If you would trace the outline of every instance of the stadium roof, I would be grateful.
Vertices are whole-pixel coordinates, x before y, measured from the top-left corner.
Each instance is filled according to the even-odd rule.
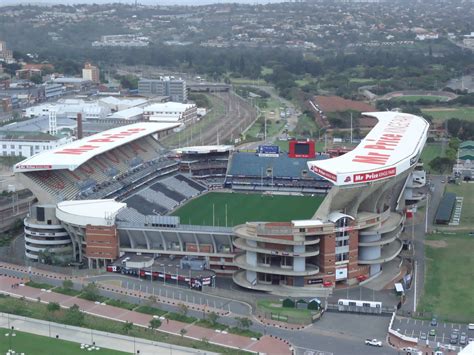
[[[364,113],[363,115],[377,118],[378,122],[375,126],[355,149],[341,156],[331,159],[307,162],[310,170],[337,185],[348,185],[371,182],[384,179],[401,174],[417,162],[426,141],[429,126],[428,122],[421,117],[409,114],[394,112],[376,112],[372,113]]]
[[[20,172],[67,169],[73,171],[81,165],[96,156],[138,139],[154,133],[170,129],[179,126],[179,124],[171,123],[159,123],[141,122],[125,126],[114,128],[61,146],[52,150],[42,152],[22,161],[14,166],[14,172]]]
[[[84,200],[64,201],[57,204],[56,213],[57,217],[64,222],[84,226],[88,224],[96,226],[110,226],[114,224],[115,217],[122,209],[126,208],[126,203],[116,201],[112,199],[105,199],[101,200]]]
[[[178,154],[200,154],[217,153],[221,153],[225,152],[232,151],[234,150],[234,146],[230,145],[211,145],[207,146],[196,146],[184,147],[176,149],[172,151]]]

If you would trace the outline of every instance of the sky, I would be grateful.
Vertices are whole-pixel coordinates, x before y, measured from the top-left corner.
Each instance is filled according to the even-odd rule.
[[[282,2],[285,0],[138,0],[139,3],[146,5],[202,5],[214,3],[236,3],[257,4]],[[95,3],[99,4],[110,3],[134,3],[134,0],[0,0],[0,5],[10,5],[31,3],[32,4],[36,3],[51,4],[66,4],[89,3]]]

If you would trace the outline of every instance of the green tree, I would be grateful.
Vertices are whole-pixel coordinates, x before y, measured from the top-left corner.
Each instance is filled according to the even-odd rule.
[[[247,329],[253,324],[251,320],[249,318],[243,317],[235,317],[235,319],[238,323],[238,327],[243,329]]]
[[[55,302],[49,302],[47,306],[47,310],[52,313],[56,312],[56,311],[60,310],[60,306],[59,303]]]
[[[83,287],[82,292],[82,298],[92,301],[97,301],[101,299],[101,297],[99,293],[99,290],[95,282],[92,282]]]
[[[131,331],[133,327],[133,323],[131,322],[125,321],[127,322],[123,323],[122,329],[127,335]]]
[[[30,77],[30,81],[36,84],[40,84],[44,82],[43,81],[42,76],[38,74],[35,74]]]
[[[67,324],[77,326],[82,326],[84,322],[84,315],[80,310],[78,305],[74,304],[73,306],[68,309],[65,313],[63,321]]]
[[[210,321],[212,325],[215,325],[217,322],[219,318],[219,316],[216,312],[212,312],[210,313],[209,313],[207,317],[209,321]]]
[[[73,288],[73,284],[72,280],[68,279],[67,279],[63,281],[62,286],[63,288],[68,290]]]
[[[178,305],[178,309],[179,313],[183,315],[184,316],[186,316],[189,310],[189,307],[183,303],[181,303]]]
[[[153,330],[159,328],[161,325],[162,324],[160,320],[156,318],[152,318],[154,319],[151,319],[149,323],[149,327]]]

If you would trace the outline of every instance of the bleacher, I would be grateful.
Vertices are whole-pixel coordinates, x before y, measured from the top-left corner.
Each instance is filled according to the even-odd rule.
[[[331,184],[326,180],[308,171],[307,162],[316,159],[294,158],[290,158],[286,154],[274,157],[265,157],[259,156],[255,153],[235,152],[231,158],[225,182],[225,186],[236,190],[259,191],[278,191],[308,193],[323,192],[330,188]],[[328,159],[328,157],[324,155],[317,155],[316,160]]]
[[[149,187],[153,190],[161,192],[162,193],[168,197],[179,203],[180,203],[186,200],[186,196],[185,196],[178,192],[168,187],[165,183],[159,182]]]
[[[161,214],[165,214],[168,210],[164,207],[149,201],[143,197],[139,195],[134,195],[126,200],[127,206],[128,206],[134,209],[138,212],[144,215]]]
[[[179,174],[175,176],[175,178],[185,185],[187,185],[193,189],[199,192],[202,192],[206,190],[206,187],[196,182],[196,181],[181,174]]]

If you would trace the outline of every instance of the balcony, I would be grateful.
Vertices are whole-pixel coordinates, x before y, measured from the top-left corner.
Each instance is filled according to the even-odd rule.
[[[319,267],[315,265],[306,263],[305,267],[306,271],[295,271],[287,267],[280,267],[267,264],[257,263],[256,266],[251,265],[246,262],[246,257],[245,253],[235,256],[234,261],[237,266],[242,269],[248,270],[270,274],[284,275],[289,276],[308,276],[315,275],[319,273]]]
[[[358,264],[364,265],[379,264],[384,263],[390,261],[394,259],[398,256],[402,249],[403,245],[401,240],[395,239],[392,243],[384,245],[382,248],[380,257],[373,259],[367,260],[359,259]]]
[[[365,235],[376,234],[376,233],[381,234],[390,232],[397,228],[404,220],[405,216],[401,214],[395,212],[391,212],[388,218],[379,226],[373,227],[359,231],[360,236],[361,235]]]
[[[302,241],[290,239],[281,239],[276,237],[282,236],[277,234],[265,236],[257,235],[250,231],[254,230],[256,232],[255,228],[247,228],[247,225],[239,225],[234,228],[234,234],[238,237],[242,238],[256,241],[261,242],[269,242],[277,244],[286,245],[313,245],[319,243],[319,238],[314,237],[310,237],[300,240]],[[288,236],[293,237],[290,233]]]
[[[60,239],[47,240],[43,239],[29,238],[26,234],[25,237],[25,242],[31,243],[37,245],[53,246],[55,245],[68,244],[72,243],[71,239],[69,237]]]
[[[380,246],[388,244],[392,242],[400,236],[402,230],[402,226],[398,226],[400,227],[390,232],[383,234],[381,238],[377,240],[364,242],[360,241],[364,236],[362,235],[358,237],[360,238],[358,245],[360,247],[369,247]]]
[[[290,256],[295,257],[293,256],[308,257],[315,256],[319,255],[319,247],[307,247],[305,252],[297,252],[284,250],[264,248],[260,246],[252,246],[248,245],[245,239],[241,238],[235,238],[233,241],[234,246],[242,250],[251,251],[264,254],[286,256]]]

